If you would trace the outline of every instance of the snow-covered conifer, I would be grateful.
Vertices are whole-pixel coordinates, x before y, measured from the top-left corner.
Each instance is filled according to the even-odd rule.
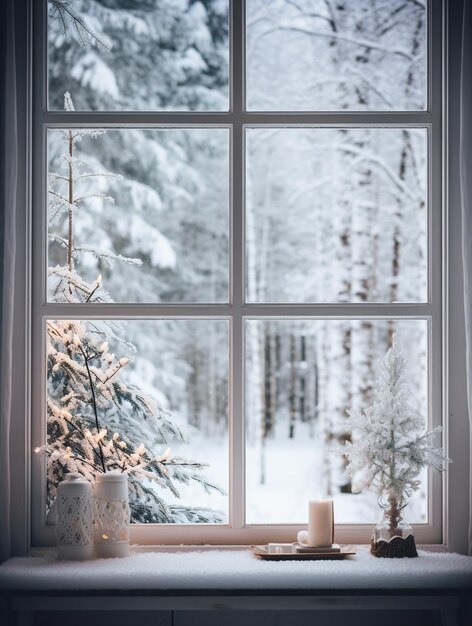
[[[372,489],[381,497],[386,498],[388,504],[387,515],[391,532],[397,527],[401,512],[409,496],[421,486],[418,476],[422,468],[429,466],[439,471],[444,470],[448,461],[442,449],[434,446],[432,440],[435,434],[441,431],[440,427],[427,432],[424,427],[424,418],[416,413],[410,406],[408,382],[405,377],[405,368],[406,360],[399,348],[394,334],[392,347],[388,350],[382,362],[382,370],[375,389],[373,403],[366,410],[349,409],[348,428],[352,435],[352,442],[346,442],[346,453],[348,460],[347,472],[352,476],[355,490]]]
[[[97,473],[118,469],[129,475],[130,503],[133,520],[139,522],[207,522],[222,521],[221,513],[206,508],[167,504],[161,492],[167,490],[179,498],[178,484],[198,483],[205,491],[221,490],[201,474],[204,464],[172,456],[167,444],[171,438],[183,440],[184,436],[168,412],[162,410],[137,387],[128,383],[122,372],[131,360],[126,356],[119,357],[109,351],[107,340],[118,339],[120,346],[128,343],[117,336],[117,324],[112,321],[49,320],[47,324],[48,346],[48,444],[43,448],[48,456],[49,496],[54,496],[56,487],[67,472],[79,472],[92,481]],[[63,154],[64,173],[50,173],[49,236],[64,248],[64,265],[50,268],[50,297],[53,302],[110,302],[108,294],[103,290],[101,275],[92,284],[84,281],[75,267],[82,252],[91,252],[110,264],[117,260],[140,265],[140,260],[115,255],[75,241],[75,215],[84,199],[98,196],[92,190],[81,194],[80,185],[83,180],[95,179],[101,176],[114,177],[110,172],[92,172],[86,163],[75,157],[74,147],[84,136],[97,137],[106,131],[95,129],[70,129],[62,131],[67,151]],[[67,237],[62,237],[52,231],[54,223],[65,212],[67,219]],[[66,92],[63,105],[67,111],[75,110],[71,96]],[[161,447],[163,454],[152,453],[152,447]],[[111,202],[112,198],[99,196]]]

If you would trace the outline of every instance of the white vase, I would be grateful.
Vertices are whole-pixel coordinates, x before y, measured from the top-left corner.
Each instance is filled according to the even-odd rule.
[[[83,560],[92,559],[94,550],[94,537],[93,524],[94,506],[92,485],[78,473],[67,473],[64,480],[58,485],[57,494],[57,525],[56,529],[57,537],[57,553],[59,559]]]
[[[115,472],[108,472],[104,474],[98,474],[94,486],[95,510],[95,555],[100,558],[121,557],[129,555],[129,528],[130,520],[128,490],[128,483],[126,474]]]

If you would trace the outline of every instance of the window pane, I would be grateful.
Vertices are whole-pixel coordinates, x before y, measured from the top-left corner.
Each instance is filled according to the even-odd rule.
[[[426,302],[427,296],[426,219],[426,185],[427,131],[419,128],[265,128],[247,130],[246,245],[246,297],[249,302]]]
[[[423,320],[286,320],[250,320],[246,322],[246,522],[252,524],[307,523],[308,500],[327,497],[334,499],[336,523],[374,523],[380,520],[381,514],[376,495],[371,493],[353,494],[350,478],[345,475],[345,461],[342,455],[343,446],[349,435],[346,430],[346,407],[365,408],[372,404],[373,393],[380,370],[380,360],[384,355],[395,331],[398,345],[406,358],[405,377],[410,390],[409,402],[415,415],[423,416],[427,426],[427,322]],[[425,471],[421,476],[421,486],[410,499],[404,518],[411,523],[427,522],[427,476]]]
[[[48,246],[49,276],[49,301],[184,302],[228,302],[229,158],[229,131],[225,129],[123,129],[106,131],[85,129],[49,129],[48,134],[49,161]]]
[[[48,359],[47,403],[49,458],[49,506],[55,492],[55,487],[66,471],[78,471],[90,479],[102,470],[101,455],[107,469],[135,467],[140,462],[144,467],[140,473],[130,472],[130,496],[133,521],[171,523],[228,523],[228,322],[224,320],[157,320],[109,321],[49,320],[47,324]],[[97,409],[95,417],[89,373],[92,379]]]
[[[353,2],[327,2],[323,0],[247,0],[246,37],[247,104],[248,110],[293,110],[298,111],[349,110],[424,110],[426,106],[426,69],[427,65],[426,24],[426,3],[409,0],[357,0]]]
[[[228,62],[229,54],[228,33],[229,29],[228,0],[212,0],[201,2],[190,0],[160,0],[154,2],[107,0],[74,0],[73,3],[48,2],[49,107],[53,110],[63,110],[65,92],[71,92],[77,110],[111,111],[115,110],[228,111]]]

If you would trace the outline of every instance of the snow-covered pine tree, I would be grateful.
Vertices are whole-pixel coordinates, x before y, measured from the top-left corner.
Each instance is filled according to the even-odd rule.
[[[433,436],[442,430],[440,426],[430,431],[425,431],[423,418],[415,413],[410,406],[408,384],[405,378],[405,358],[398,347],[395,334],[392,347],[388,350],[382,362],[382,371],[376,386],[372,405],[362,411],[358,409],[348,409],[348,428],[352,435],[352,442],[346,442],[346,455],[348,459],[347,471],[352,476],[355,489],[360,490],[366,488],[374,490],[379,496],[385,498],[388,504],[386,512],[391,536],[394,536],[404,506],[409,496],[421,486],[418,476],[422,468],[429,466],[439,471],[444,471],[449,460],[444,454],[443,449],[432,445]]]
[[[183,433],[173,422],[170,414],[160,409],[136,387],[127,383],[122,371],[131,360],[127,357],[119,358],[109,350],[107,339],[128,345],[116,335],[116,322],[52,320],[47,323],[48,349],[48,444],[44,447],[48,457],[49,498],[53,498],[57,485],[68,471],[79,472],[91,480],[97,473],[117,469],[129,474],[131,519],[136,522],[220,522],[223,515],[210,509],[166,504],[160,490],[167,490],[179,498],[177,485],[197,482],[207,491],[220,490],[202,475],[203,464],[172,457],[166,445],[171,438],[183,439]],[[76,264],[82,254],[93,254],[109,264],[119,261],[140,265],[140,260],[117,256],[90,246],[80,245],[75,241],[74,218],[85,199],[98,196],[92,191],[81,192],[81,185],[100,176],[114,176],[108,172],[92,172],[86,163],[74,157],[75,144],[85,136],[96,137],[105,130],[73,129],[62,132],[67,149],[63,157],[66,172],[50,174],[49,230],[51,239],[60,243],[65,252],[65,265],[50,268],[50,299],[55,302],[110,302],[108,294],[102,289],[100,276],[91,285],[82,279],[76,269]],[[142,441],[162,446],[165,452],[156,456]],[[73,111],[73,101],[67,92],[64,98],[65,110]],[[55,223],[61,234],[50,233]],[[63,230],[64,224],[68,236],[62,236]]]
[[[67,238],[49,231],[48,236],[49,240],[58,244],[67,251],[67,262],[65,266],[50,267],[48,284],[51,299],[56,302],[88,302],[93,295],[96,301],[110,301],[108,295],[101,287],[101,275],[98,276],[93,286],[88,285],[75,270],[75,263],[80,256],[87,253],[95,256],[111,267],[114,261],[122,261],[139,267],[142,263],[140,259],[127,257],[86,245],[78,245],[74,240],[74,231],[75,214],[87,200],[96,198],[113,203],[113,197],[80,187],[86,182],[98,178],[122,178],[110,172],[91,172],[88,164],[75,156],[75,146],[85,137],[95,138],[107,132],[101,129],[68,129],[61,131],[67,147],[62,157],[65,164],[65,172],[61,173],[49,172],[49,187],[48,220],[49,226],[61,221],[65,213],[67,217]],[[75,111],[70,92],[64,94],[64,110]]]
[[[81,278],[92,283],[99,273],[108,292],[115,302],[226,302],[228,289],[228,152],[227,129],[155,129],[129,128],[112,130],[97,141],[84,136],[75,154],[92,165],[95,171],[112,171],[123,175],[122,180],[98,179],[95,190],[116,197],[114,207],[96,198],[76,215],[76,236],[81,242],[96,243],[109,252],[142,260],[142,265],[120,264],[120,271],[109,271],[102,259],[84,256],[78,267]],[[64,90],[72,92],[77,110],[188,110],[224,110],[227,82],[228,3],[213,0],[203,2],[166,0],[138,1],[74,0],[70,5],[107,47],[98,44],[96,38],[84,32],[85,48],[72,22],[64,24],[50,3],[48,31],[50,109],[61,109]],[[139,322],[127,324],[126,338],[136,346],[139,356],[134,360],[132,376],[146,367],[144,385],[154,386],[170,405],[176,418],[191,425],[198,420],[197,438],[210,432],[212,438],[227,436],[227,358],[221,346],[227,341],[227,326],[218,322],[173,320],[148,325],[144,333]],[[51,168],[57,171],[62,145],[59,128],[47,133]],[[63,265],[60,248],[54,242],[49,248],[50,265]],[[158,344],[160,353],[152,359],[147,347]],[[205,63],[190,63],[201,55]],[[199,414],[193,412],[198,396]],[[161,362],[169,364],[164,372]],[[208,332],[198,330],[206,325]]]
[[[220,513],[208,509],[166,504],[162,492],[166,490],[179,497],[178,484],[197,482],[207,491],[219,488],[207,482],[201,472],[203,464],[172,457],[167,442],[172,438],[182,438],[182,433],[174,424],[170,415],[159,409],[152,400],[135,387],[126,383],[123,371],[129,361],[127,357],[118,358],[111,352],[103,338],[106,334],[103,324],[92,322],[58,320],[48,322],[48,443],[45,447],[48,458],[49,497],[53,498],[57,485],[67,472],[78,472],[93,481],[97,473],[117,469],[129,475],[130,504],[132,520],[136,522],[208,522],[221,521]],[[164,452],[156,456],[149,447],[136,441],[148,441],[160,443]]]

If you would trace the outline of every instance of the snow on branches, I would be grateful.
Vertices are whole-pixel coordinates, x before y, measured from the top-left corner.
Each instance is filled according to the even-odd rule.
[[[348,409],[348,428],[352,435],[352,442],[346,442],[347,471],[353,478],[355,490],[371,489],[387,499],[389,507],[398,511],[392,517],[392,521],[398,520],[398,512],[406,503],[408,497],[420,487],[418,476],[422,468],[429,466],[439,471],[444,470],[449,460],[444,454],[443,449],[435,447],[432,443],[433,437],[443,429],[439,427],[429,431],[424,431],[424,419],[410,408],[408,383],[405,379],[405,358],[399,348],[394,334],[392,347],[388,350],[381,363],[382,369],[375,392],[372,405],[362,411],[358,409]]]
[[[108,344],[99,333],[94,333],[90,323],[66,320],[48,321],[48,443],[43,449],[48,456],[48,479],[51,486],[50,495],[54,496],[55,488],[67,472],[78,472],[93,482],[97,473],[118,470],[129,475],[130,503],[134,521],[173,522],[181,519],[187,509],[180,506],[176,508],[177,519],[173,519],[173,507],[168,507],[158,491],[169,490],[174,496],[180,497],[176,483],[187,484],[191,481],[198,482],[204,490],[219,489],[198,473],[205,465],[172,456],[166,443],[169,438],[183,438],[183,434],[174,424],[169,414],[157,408],[154,402],[138,389],[126,383],[121,373],[131,359],[110,354]],[[219,520],[219,513],[188,508],[187,521],[199,515],[207,521]],[[156,456],[142,440],[162,443],[167,447],[162,454]]]
[[[128,474],[132,520],[138,522],[220,522],[223,518],[222,513],[207,508],[168,505],[162,494],[165,490],[179,499],[178,485],[187,485],[191,482],[198,483],[204,491],[222,491],[202,475],[204,464],[172,456],[167,442],[171,439],[184,440],[184,436],[168,412],[162,410],[137,387],[128,383],[122,373],[131,360],[127,355],[119,357],[109,349],[109,342],[134,349],[132,345],[115,334],[116,321],[48,320],[46,329],[48,338],[47,354],[48,376],[48,443],[41,450],[48,455],[49,504],[51,504],[58,484],[68,472],[78,472],[91,481],[100,473],[115,470]],[[49,232],[50,237],[64,250],[65,264],[49,268],[49,296],[51,301],[68,303],[111,302],[109,295],[103,288],[101,274],[91,283],[84,282],[74,265],[81,252],[92,253],[108,266],[117,261],[140,265],[141,260],[101,251],[90,245],[76,245],[75,216],[77,210],[85,210],[81,200],[99,195],[101,199],[113,199],[91,192],[77,195],[77,185],[83,179],[114,175],[90,172],[86,163],[75,158],[74,145],[85,136],[96,137],[105,132],[97,129],[72,129],[62,131],[67,150],[63,157],[66,167],[64,174],[50,174],[50,227],[62,212],[66,213],[66,235]],[[64,95],[64,108],[69,111],[75,110],[69,92]],[[151,447],[160,447],[164,453],[155,454]]]
[[[49,15],[51,19],[56,20],[60,23],[63,33],[66,38],[72,33],[83,48],[89,48],[94,41],[107,50],[109,47],[108,43],[93,30],[90,27],[82,15],[73,8],[71,0],[48,0],[49,8]]]

